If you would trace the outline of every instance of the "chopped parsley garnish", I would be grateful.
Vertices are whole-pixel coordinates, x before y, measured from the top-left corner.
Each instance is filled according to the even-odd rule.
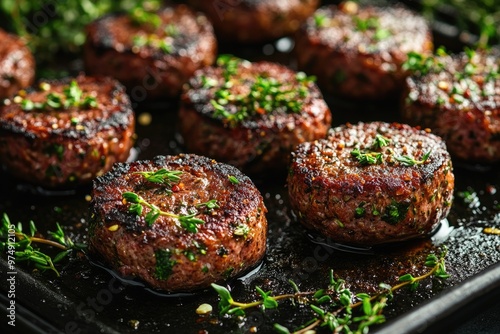
[[[412,51],[407,54],[407,59],[402,65],[402,69],[420,75],[425,75],[431,72],[438,72],[443,69],[444,65],[439,59],[447,54],[444,48],[440,47],[436,52],[437,56],[431,55],[426,55],[416,52]]]
[[[249,118],[259,115],[269,114],[278,110],[288,113],[300,113],[303,106],[303,100],[309,93],[309,86],[316,78],[310,77],[301,72],[297,73],[295,83],[281,82],[265,73],[259,74],[252,80],[237,78],[238,67],[246,61],[229,55],[223,55],[218,58],[217,65],[223,68],[223,75],[226,81],[224,85],[216,89],[210,103],[214,110],[214,116],[233,126]],[[231,89],[235,80],[241,80],[241,84],[249,86],[249,92],[244,94],[239,95]],[[211,88],[216,86],[217,82],[214,78],[202,77],[203,88]]]

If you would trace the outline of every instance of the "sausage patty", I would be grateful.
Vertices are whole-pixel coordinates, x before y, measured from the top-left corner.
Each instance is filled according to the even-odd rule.
[[[48,187],[57,187],[72,186],[89,182],[95,177],[110,169],[112,164],[118,161],[125,161],[133,144],[134,124],[134,114],[123,86],[113,79],[103,77],[97,78],[81,76],[55,81],[41,81],[38,86],[29,88],[25,91],[20,91],[17,96],[5,101],[5,105],[0,110],[0,161],[10,173],[29,182]]]
[[[300,26],[303,21],[312,14],[319,4],[319,0],[291,0],[287,1],[277,0],[210,0],[200,1],[192,0],[193,6],[205,12],[210,19],[219,38],[224,41],[228,42],[249,43],[256,43],[268,41],[294,33]]]
[[[159,156],[150,161],[115,164],[112,170],[94,181],[92,196],[89,246],[91,251],[97,254],[122,275],[140,278],[155,288],[167,291],[187,291],[207,287],[212,283],[229,279],[256,265],[264,255],[266,247],[267,222],[265,216],[266,210],[262,197],[250,179],[233,167],[201,156],[182,154],[178,156]]]
[[[301,222],[307,227],[317,231],[337,242],[352,244],[370,245],[398,241],[428,235],[448,213],[451,205],[454,182],[451,160],[444,143],[439,137],[406,125],[375,122],[353,125],[348,124],[331,130],[327,139],[301,144],[293,154],[290,172],[287,180],[291,204]]]
[[[0,100],[11,96],[21,89],[27,87],[32,84],[35,76],[35,61],[33,56],[30,51],[21,39],[0,29]]]
[[[198,71],[190,80],[182,95],[180,111],[180,132],[183,137],[188,151],[212,157],[231,164],[248,172],[254,173],[263,171],[284,170],[288,162],[290,152],[300,143],[324,137],[331,123],[331,114],[315,83],[303,73],[296,73],[282,65],[266,62],[251,63],[241,59],[222,55],[218,60],[218,67],[208,67]]]
[[[453,56],[443,55],[432,58],[427,62],[428,68],[416,73],[407,80],[406,92],[402,110],[403,119],[408,123],[431,128],[435,133],[443,138],[452,156],[465,161],[488,163],[500,162],[500,52],[478,52],[470,51]],[[427,58],[419,56],[416,60],[425,63]]]
[[[175,97],[180,93],[182,86],[195,71],[199,68],[210,65],[214,62],[217,48],[212,26],[206,17],[201,14],[195,14],[182,4],[178,6],[163,8],[156,13],[134,12],[130,14],[115,14],[104,16],[87,26],[87,38],[84,47],[84,59],[86,71],[92,74],[108,75],[117,79],[126,86],[133,101],[141,102],[146,99],[153,99]]]
[[[432,51],[432,34],[426,22],[421,16],[401,7],[359,7],[353,2],[349,1],[336,6],[326,6],[319,9],[306,22],[299,31],[296,38],[296,51],[299,69],[318,77],[318,83],[324,92],[350,99],[364,99],[377,100],[386,99],[401,92],[407,73],[401,68],[410,51],[423,53]]]

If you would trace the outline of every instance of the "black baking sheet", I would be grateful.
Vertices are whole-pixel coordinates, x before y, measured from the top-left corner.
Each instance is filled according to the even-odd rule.
[[[259,270],[252,275],[229,282],[234,298],[241,301],[255,300],[255,285],[279,294],[293,291],[287,280],[293,279],[302,291],[319,289],[327,286],[329,270],[333,269],[336,276],[345,279],[351,291],[373,293],[380,282],[395,284],[398,276],[407,273],[420,274],[426,255],[444,245],[448,248],[446,264],[451,277],[444,281],[433,279],[425,280],[416,292],[398,291],[385,310],[388,323],[371,329],[383,333],[398,333],[439,332],[443,324],[450,326],[464,321],[476,311],[469,305],[486,303],[497,294],[500,280],[500,236],[483,233],[485,227],[500,227],[497,189],[500,185],[499,166],[478,166],[455,162],[456,196],[449,218],[432,238],[390,245],[359,253],[343,252],[310,239],[307,232],[296,222],[288,204],[284,175],[261,175],[251,176],[263,195],[268,209],[269,233],[267,254]],[[255,328],[261,333],[269,333],[276,322],[293,329],[313,318],[307,306],[281,302],[278,309],[262,312],[257,309],[248,311],[244,321],[225,318],[197,316],[195,310],[202,303],[208,303],[217,308],[217,295],[211,288],[191,296],[166,296],[152,292],[132,281],[121,281],[82,254],[58,265],[62,277],[57,277],[51,272],[41,273],[24,264],[16,265],[16,291],[17,319],[20,332],[114,333],[247,333]],[[7,212],[13,222],[35,222],[42,233],[54,229],[57,221],[77,241],[86,242],[90,186],[67,192],[49,192],[21,183],[0,171],[0,213]],[[137,159],[148,159],[160,154],[176,154],[184,151],[176,133],[178,103],[171,101],[137,105],[136,110],[138,118],[136,148]],[[342,101],[326,96],[333,113],[333,125],[361,121],[398,121],[398,99],[377,104]],[[251,60],[272,59],[294,67],[294,62],[286,47],[287,39],[278,43],[248,48],[221,46],[221,52],[229,52]],[[0,261],[2,275],[0,304],[8,305],[6,274],[8,270],[4,255]],[[465,191],[475,194],[473,202],[464,201],[460,194]],[[149,117],[153,118],[149,124],[143,121]],[[271,50],[272,56],[263,55]]]

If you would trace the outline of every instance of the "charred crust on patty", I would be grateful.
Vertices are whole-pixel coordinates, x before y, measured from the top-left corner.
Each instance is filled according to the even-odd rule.
[[[301,144],[292,155],[292,161],[287,182],[292,207],[304,225],[338,242],[350,244],[371,245],[399,241],[428,235],[449,212],[452,198],[454,182],[451,160],[444,143],[440,138],[429,133],[403,124],[374,122],[353,125],[349,124],[331,130],[326,139]],[[366,163],[358,158],[359,154],[352,154],[357,150],[367,155],[379,157]],[[376,135],[384,136],[387,142],[382,148],[374,145]]]
[[[217,162],[209,158],[188,154],[183,154],[176,156],[159,156],[149,160],[116,164],[112,170],[95,180],[92,194],[89,236],[90,250],[109,264],[121,274],[135,276],[145,281],[154,288],[167,291],[189,291],[209,286],[212,282],[220,282],[235,276],[257,264],[264,257],[267,231],[266,210],[262,197],[249,178],[232,166]],[[132,192],[164,212],[180,215],[190,213],[202,222],[193,231],[185,227],[178,218],[162,215],[149,224],[146,218],[151,209],[145,206],[140,215],[131,208],[131,203],[124,200],[126,192]],[[169,185],[150,183],[142,173],[163,170],[180,172],[178,180]],[[158,276],[158,251],[166,264],[162,275]],[[208,201],[216,201],[217,205],[209,209],[205,206]],[[235,177],[239,183],[232,183],[229,177]],[[171,191],[165,192],[165,187],[170,187]]]

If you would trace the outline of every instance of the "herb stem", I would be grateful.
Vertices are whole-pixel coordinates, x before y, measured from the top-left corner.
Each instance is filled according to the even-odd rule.
[[[62,250],[68,250],[69,248],[57,242],[50,240],[42,238],[34,237],[28,237],[28,240],[32,243],[38,243],[47,245],[52,246],[58,248]],[[22,233],[16,232],[15,234],[18,239],[22,240],[26,238],[24,233]]]
[[[295,284],[292,284],[296,293],[271,296],[271,292],[265,292],[257,286],[256,289],[263,299],[248,303],[234,301],[229,291],[223,287],[212,283],[212,286],[220,296],[219,309],[221,315],[227,314],[241,316],[245,315],[244,309],[261,306],[265,309],[270,309],[279,307],[277,301],[283,299],[296,299],[301,296],[314,295],[313,299],[303,301],[309,305],[316,315],[299,329],[294,334],[303,334],[320,326],[327,326],[331,331],[336,333],[341,332],[352,333],[351,325],[358,325],[356,333],[366,332],[369,326],[385,322],[385,317],[382,313],[388,299],[396,291],[406,286],[414,289],[418,286],[418,282],[432,276],[443,279],[450,277],[446,272],[444,259],[446,254],[446,248],[439,257],[430,253],[425,260],[425,265],[430,270],[417,277],[407,274],[399,277],[399,283],[392,287],[381,282],[379,292],[371,296],[365,293],[355,295],[361,300],[352,304],[353,294],[343,286],[344,280],[340,279],[336,281],[333,277],[333,270],[330,274],[330,284],[327,289],[321,289],[317,291],[299,292]],[[281,333],[290,333],[287,328],[275,323],[274,328]],[[355,309],[361,309],[362,315],[354,318],[351,312]],[[326,310],[318,306],[327,301],[331,303]],[[331,309],[332,305],[335,309]]]
[[[294,332],[294,334],[301,334],[306,333],[311,330],[312,330],[321,324],[322,320],[320,319],[316,319],[315,321],[306,327],[303,328],[299,330]]]

